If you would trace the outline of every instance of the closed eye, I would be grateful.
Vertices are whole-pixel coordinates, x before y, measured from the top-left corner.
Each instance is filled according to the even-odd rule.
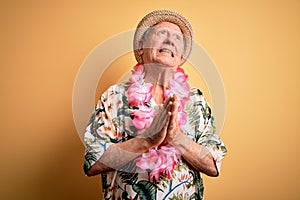
[[[174,34],[174,38],[179,41],[182,41],[182,36],[178,34]]]
[[[166,35],[167,33],[167,31],[163,29],[158,31],[157,30],[157,35]]]

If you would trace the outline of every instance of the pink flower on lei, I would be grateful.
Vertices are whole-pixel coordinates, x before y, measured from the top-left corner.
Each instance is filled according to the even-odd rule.
[[[153,86],[153,85],[149,83],[145,84],[136,83],[132,83],[128,89],[128,103],[132,106],[138,106],[144,104],[145,102],[149,102],[152,97],[151,91]]]
[[[184,71],[182,68],[178,67],[175,73],[174,72],[174,76],[173,80],[170,80],[170,89],[166,90],[164,94],[166,100],[171,94],[175,94],[177,96],[178,100],[178,120],[179,126],[186,124],[187,120],[186,114],[184,111],[184,106],[186,102],[190,97],[190,87],[188,83],[188,76]]]
[[[187,117],[185,112],[183,110],[182,112],[178,112],[178,121],[179,125],[183,125],[186,124],[187,120]]]
[[[157,182],[158,181],[160,176],[163,175],[167,175],[168,178],[171,179],[174,168],[178,161],[180,154],[178,150],[172,146],[171,145],[167,145],[165,146],[161,146],[158,150],[156,149],[150,149],[149,152],[144,154],[140,157],[136,159],[136,165],[141,169],[150,171],[150,179],[154,178]]]
[[[138,110],[133,110],[131,113],[131,114],[133,117],[133,123],[138,130],[141,130],[147,128],[151,123],[156,113],[156,111],[148,106],[143,105],[141,106],[140,106]]]
[[[130,79],[128,80],[132,83],[138,83],[142,84],[144,81],[145,71],[144,73],[143,68],[139,62],[138,64],[134,66],[133,70],[131,71],[132,73],[132,75]]]
[[[189,99],[190,95],[190,87],[188,83],[188,74],[187,76],[182,68],[177,68],[177,70],[174,75],[174,79],[172,80],[170,80],[170,90],[173,91],[174,95],[175,93],[177,97],[180,101],[183,101],[183,105]]]
[[[149,83],[145,83],[144,80],[145,72],[143,71],[143,67],[138,63],[134,68],[132,71],[132,75],[130,79],[128,80],[132,83],[128,89],[127,94],[128,92],[128,103],[132,106],[137,106],[142,105],[146,102],[149,102],[152,97],[151,91],[153,86],[153,85]]]

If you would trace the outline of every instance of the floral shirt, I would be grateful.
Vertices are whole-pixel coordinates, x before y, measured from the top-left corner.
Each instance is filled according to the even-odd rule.
[[[150,180],[149,173],[137,173],[135,170],[136,166],[134,160],[126,165],[127,170],[115,170],[102,173],[102,180],[103,198],[107,200],[120,199],[147,199],[151,200],[160,199],[203,199],[203,184],[201,174],[195,170],[181,157],[179,161],[175,167],[170,180],[162,175],[159,180]],[[85,132],[84,141],[86,145],[86,149],[84,167],[84,171],[87,171],[102,155],[108,148],[112,144],[128,140],[136,136],[136,129],[132,121],[130,114],[133,108],[129,106],[126,92],[131,83],[121,83],[111,86],[101,97],[96,106]],[[187,123],[181,129],[194,141],[206,147],[212,155],[215,161],[218,170],[220,170],[221,161],[226,153],[226,148],[215,131],[214,119],[211,114],[211,110],[200,90],[195,88],[191,88],[189,101],[185,104],[185,111],[187,114]],[[148,106],[156,106],[154,101]]]

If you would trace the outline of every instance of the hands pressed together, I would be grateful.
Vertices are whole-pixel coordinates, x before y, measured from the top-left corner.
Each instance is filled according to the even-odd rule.
[[[177,97],[174,95],[169,97],[166,101],[160,108],[157,114],[154,118],[151,125],[143,134],[143,136],[149,144],[150,147],[158,146],[164,142],[171,143],[175,137],[179,134],[180,134],[180,129],[178,125],[178,104]]]

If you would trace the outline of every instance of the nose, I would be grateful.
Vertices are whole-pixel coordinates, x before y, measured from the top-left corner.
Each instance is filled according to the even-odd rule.
[[[169,34],[168,37],[166,37],[163,43],[166,44],[173,46],[175,45],[173,39],[172,41],[172,36],[171,38]]]

